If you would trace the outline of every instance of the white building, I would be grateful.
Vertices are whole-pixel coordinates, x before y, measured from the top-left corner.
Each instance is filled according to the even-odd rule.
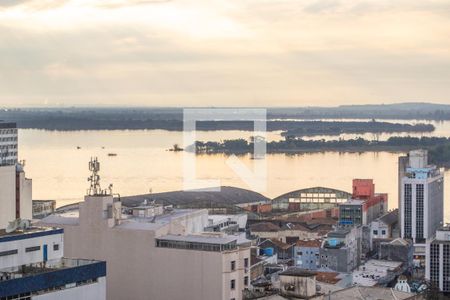
[[[164,213],[150,218],[142,217],[139,213],[123,215],[120,201],[114,200],[112,196],[103,194],[98,196],[87,196],[77,212],[49,216],[40,221],[44,224],[63,227],[65,231],[65,248],[67,257],[85,257],[98,260],[105,260],[108,265],[107,298],[113,300],[133,299],[138,300],[176,300],[180,299],[219,300],[242,299],[242,290],[250,284],[250,242],[240,235],[228,235],[221,232],[204,233],[204,228],[208,226],[208,210],[182,210],[164,209]]]
[[[401,198],[399,211],[400,215],[401,237],[407,239],[412,239],[415,245],[415,260],[424,263],[425,241],[433,236],[438,228],[442,226],[443,218],[443,204],[444,184],[443,175],[437,167],[428,164],[428,154],[426,150],[418,150],[409,152],[409,160],[405,165],[406,169],[402,172],[403,176],[400,181],[401,183]]]
[[[106,262],[63,258],[64,246],[64,234],[62,229],[33,227],[8,233],[4,230],[0,230],[0,299],[54,300],[59,299],[72,300],[85,299],[89,300],[106,299]]]
[[[425,275],[426,279],[430,281],[438,287],[441,291],[446,293],[450,292],[450,227],[447,226],[437,230],[435,238],[431,239],[427,241],[426,254],[426,270]]]
[[[22,165],[18,163],[18,150],[17,129],[15,123],[8,123],[0,122],[0,209],[0,228],[5,228],[9,222],[18,218],[27,219],[32,219],[32,181],[26,178]]]
[[[0,166],[9,165],[15,165],[18,161],[18,132],[17,127],[15,123],[8,123],[0,121]]]
[[[0,228],[5,228],[12,221],[18,218],[27,219],[32,219],[32,180],[25,177],[25,172],[20,164],[15,165],[1,166],[0,167]]]

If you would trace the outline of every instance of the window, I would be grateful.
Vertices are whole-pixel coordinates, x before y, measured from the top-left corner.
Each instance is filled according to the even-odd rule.
[[[249,260],[250,259],[246,258],[244,260],[244,267],[247,268],[249,267]]]
[[[235,261],[231,261],[231,271],[235,271],[236,267],[236,262]]]
[[[11,250],[5,251],[0,252],[0,257],[3,256],[13,255],[18,253],[18,251],[16,248],[15,250]]]
[[[386,230],[382,230],[382,235],[385,235],[386,234]]]
[[[378,235],[378,230],[373,230],[373,234],[376,235]]]
[[[235,280],[233,280],[235,279],[231,280],[230,285],[231,290],[234,290],[235,288]]]
[[[248,276],[245,276],[244,279],[244,286],[248,286],[249,280]]]
[[[55,251],[59,251],[59,244],[54,244],[53,247],[54,252]]]
[[[38,251],[42,248],[40,246],[37,246],[33,247],[29,247],[25,249],[25,252],[33,252]]]

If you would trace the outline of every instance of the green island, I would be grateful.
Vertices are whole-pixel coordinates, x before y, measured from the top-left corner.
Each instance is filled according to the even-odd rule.
[[[392,137],[385,141],[373,141],[361,138],[345,140],[307,140],[291,137],[286,137],[285,140],[277,141],[267,142],[267,153],[277,153],[292,154],[329,151],[350,152],[384,151],[399,152],[404,152],[415,149],[421,148],[430,150],[430,161],[435,164],[444,167],[450,167],[450,138],[442,137]],[[249,140],[243,139],[226,140],[219,142],[208,141],[208,142],[199,141],[184,150],[194,152],[201,154],[214,154],[219,153],[240,155],[253,153],[255,143],[263,142],[264,140],[258,136]]]

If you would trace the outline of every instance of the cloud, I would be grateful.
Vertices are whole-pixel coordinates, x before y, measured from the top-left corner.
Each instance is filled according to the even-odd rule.
[[[450,39],[450,19],[445,14],[447,5],[441,0],[430,1],[400,0],[394,3],[386,0],[334,0],[312,1],[234,0],[118,1],[108,1],[109,7],[102,5],[106,1],[88,0],[53,1],[47,0],[29,0],[0,10],[0,105],[30,105],[47,100],[51,103],[82,104],[191,105],[323,105],[355,102],[398,101],[420,97],[435,101],[447,101],[450,93]]]

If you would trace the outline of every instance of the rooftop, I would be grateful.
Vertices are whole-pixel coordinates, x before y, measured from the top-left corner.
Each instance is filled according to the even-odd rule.
[[[329,299],[332,300],[381,300],[379,299],[388,300],[401,300],[412,299],[415,295],[410,293],[400,292],[389,288],[375,287],[365,287],[357,286],[337,291],[332,293]]]
[[[5,242],[14,240],[18,240],[37,237],[52,234],[58,234],[63,233],[63,230],[61,229],[56,228],[52,227],[29,227],[31,228],[23,229],[19,229],[13,232],[9,233],[5,232],[7,231],[3,229],[0,230],[0,242]]]
[[[398,209],[396,209],[394,210],[389,212],[380,217],[378,220],[388,225],[392,225],[398,222]]]
[[[285,276],[304,277],[310,277],[317,276],[317,274],[318,273],[307,270],[295,267],[287,269],[287,270],[280,273],[278,274],[281,276]]]
[[[402,262],[398,262],[381,260],[370,260],[359,267],[357,270],[353,271],[353,283],[358,285],[365,286],[374,286],[378,284],[380,280],[388,276],[390,272],[393,272],[397,270],[402,267]]]
[[[320,248],[322,243],[322,240],[318,239],[313,239],[315,240],[298,240],[296,244],[297,247],[303,247],[316,248]]]

